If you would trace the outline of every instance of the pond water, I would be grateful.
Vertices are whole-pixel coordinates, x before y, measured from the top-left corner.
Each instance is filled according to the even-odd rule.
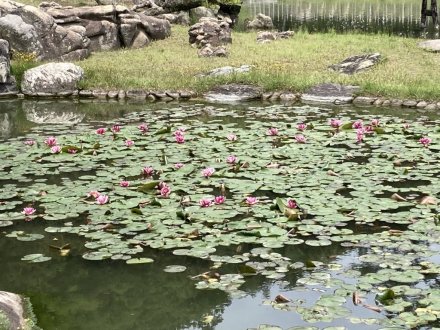
[[[265,104],[221,105],[186,103],[127,104],[123,103],[19,100],[0,102],[0,252],[0,289],[20,293],[31,298],[39,327],[47,329],[269,329],[319,329],[432,329],[440,324],[437,320],[440,311],[439,209],[432,199],[439,199],[439,115],[429,112],[389,109]],[[351,127],[355,119],[363,119],[364,136],[360,143],[356,142],[357,131]],[[87,193],[96,189],[111,199],[101,205]],[[61,147],[61,153],[54,152],[43,142],[53,135]],[[158,189],[162,180],[172,189],[170,195]],[[24,207],[36,208],[35,214],[21,214]],[[225,195],[226,201],[214,204],[212,198]],[[419,141],[422,136],[433,140],[424,147]],[[204,177],[201,171],[213,167],[215,172]],[[155,170],[151,176],[145,174],[144,168],[150,166]],[[342,120],[340,124],[329,125],[330,117]],[[138,131],[140,123],[148,124],[148,131]],[[130,181],[130,187],[120,187],[120,180]],[[306,123],[306,130],[299,131],[296,123]],[[200,207],[199,200],[209,201],[207,207]],[[105,134],[96,134],[97,128],[106,128]],[[178,143],[178,136],[183,136],[185,143]],[[134,145],[127,147],[126,140],[134,141]],[[298,205],[289,207],[289,198]],[[291,301],[282,301],[280,294]]]
[[[318,0],[246,0],[241,18],[251,18],[260,13],[270,16],[279,30],[304,30],[310,32],[330,32],[334,31],[338,33],[354,32],[394,34],[409,37],[438,37],[438,32],[429,16],[427,22],[427,26],[424,30],[420,24],[421,0],[358,0],[354,1],[346,0],[330,0],[326,1]]]

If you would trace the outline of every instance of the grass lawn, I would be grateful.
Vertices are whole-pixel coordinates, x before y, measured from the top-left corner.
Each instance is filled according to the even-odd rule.
[[[440,72],[435,69],[440,67],[440,54],[429,53],[416,48],[419,40],[393,36],[352,34],[310,34],[302,32],[298,33],[291,39],[278,41],[262,45],[256,43],[256,32],[233,32],[233,44],[229,46],[230,54],[229,58],[198,58],[196,49],[192,48],[188,42],[187,27],[172,26],[172,37],[165,40],[153,42],[149,47],[135,50],[129,49],[110,52],[94,53],[89,59],[76,63],[85,69],[86,75],[82,87],[89,89],[123,89],[172,90],[187,89],[202,92],[217,84],[231,82],[248,83],[262,86],[267,90],[290,90],[296,92],[301,92],[315,84],[325,82],[359,85],[364,89],[362,94],[401,98],[410,98],[430,100],[440,99]],[[327,67],[349,56],[368,52],[380,52],[384,60],[372,70],[352,76],[348,76],[329,71]],[[195,75],[217,67],[229,65],[237,66],[248,64],[255,66],[251,73],[219,78],[196,78]]]

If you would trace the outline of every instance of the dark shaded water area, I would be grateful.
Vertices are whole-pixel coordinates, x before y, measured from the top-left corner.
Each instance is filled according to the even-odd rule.
[[[288,30],[298,31],[302,30],[312,33],[324,33],[333,32],[340,33],[357,32],[362,33],[396,35],[408,37],[438,38],[438,29],[432,22],[431,17],[427,17],[427,27],[422,27],[420,22],[421,10],[421,1],[415,0],[392,1],[370,0],[351,1],[347,0],[312,1],[300,0],[249,0],[244,3],[243,18],[247,17],[252,18],[258,13],[262,13],[272,18],[276,28],[283,31]],[[428,10],[430,5],[428,2]]]
[[[296,326],[311,326],[300,315],[269,304],[279,293],[287,296],[298,305],[311,307],[322,295],[333,295],[335,290],[332,285],[320,281],[324,273],[336,281],[342,281],[348,286],[355,283],[358,274],[374,273],[378,267],[358,260],[370,250],[355,244],[342,244],[335,242],[328,246],[307,246],[303,244],[274,248],[273,252],[289,258],[291,264],[314,262],[318,268],[292,267],[281,276],[270,278],[260,275],[248,277],[238,291],[233,294],[218,290],[200,290],[195,288],[195,279],[198,275],[210,271],[211,261],[189,256],[175,256],[168,250],[145,248],[141,255],[156,260],[153,264],[128,265],[119,260],[91,261],[80,257],[89,250],[84,247],[85,239],[72,234],[56,233],[48,236],[44,229],[52,224],[50,220],[28,222],[15,220],[12,227],[0,228],[0,290],[15,292],[30,297],[40,328],[65,330],[72,329],[211,329],[229,330],[255,328],[263,324],[272,324],[284,329]],[[80,130],[118,123],[124,125],[147,121],[154,124],[156,115],[167,116],[170,123],[189,123],[193,119],[209,122],[216,120],[223,125],[232,123],[243,129],[253,120],[278,122],[283,125],[293,125],[298,121],[308,121],[336,116],[347,118],[362,116],[388,118],[389,122],[396,120],[424,122],[428,124],[440,120],[437,113],[409,109],[404,112],[394,109],[294,105],[289,106],[254,103],[235,105],[217,105],[198,103],[128,103],[88,101],[49,101],[18,100],[14,101],[0,101],[0,143],[30,137],[74,133]],[[334,326],[350,329],[378,329],[383,326],[372,321],[392,318],[394,314],[383,311],[377,312],[352,303],[349,295],[343,306],[349,310],[352,318],[338,317],[330,322],[316,321],[311,324],[319,329]],[[407,225],[363,222],[350,224],[347,228],[358,234],[380,233],[389,229],[405,230]],[[249,252],[259,244],[243,244],[218,248],[217,254],[230,255]],[[21,242],[4,235],[13,230],[45,235],[42,240]],[[24,263],[20,258],[37,251],[53,258],[44,263]],[[416,188],[431,183],[418,179],[404,183],[384,182],[391,187]],[[53,185],[66,179],[75,180],[78,175],[74,173],[64,173],[58,176],[43,176]],[[438,286],[434,274],[413,285],[421,289]],[[184,265],[188,269],[182,273],[168,273],[163,271],[167,265]],[[69,256],[63,256],[49,245],[61,246],[68,243],[70,247]],[[301,280],[311,276],[319,279],[310,291]],[[229,263],[221,270],[226,273],[238,273],[239,265]],[[86,216],[82,216],[64,221],[75,225],[86,221]],[[363,298],[368,304],[375,305],[375,294],[368,294]],[[276,114],[287,112],[293,123],[287,123]],[[0,177],[0,192],[4,192],[8,177]],[[334,266],[324,270],[319,267],[320,263]],[[249,118],[246,114],[251,108],[255,117]],[[266,119],[265,107],[270,110],[270,119]],[[432,257],[429,262],[440,263],[439,258]],[[187,118],[186,111],[194,114]],[[261,113],[255,116],[256,109]]]

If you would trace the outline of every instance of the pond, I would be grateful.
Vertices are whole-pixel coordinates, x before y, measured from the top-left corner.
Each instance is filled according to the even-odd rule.
[[[432,23],[431,17],[428,17],[426,30],[420,27],[421,0],[328,0],[324,1],[320,0],[246,0],[241,18],[251,18],[260,13],[270,16],[279,30],[304,30],[310,32],[334,32],[340,33],[353,32],[394,34],[409,37],[438,37],[438,31]]]
[[[252,103],[236,105],[193,103],[136,103],[15,100],[0,102],[0,196],[1,258],[0,289],[20,293],[31,298],[39,326],[45,329],[429,329],[440,326],[439,250],[440,146],[439,114],[421,111],[389,109]]]

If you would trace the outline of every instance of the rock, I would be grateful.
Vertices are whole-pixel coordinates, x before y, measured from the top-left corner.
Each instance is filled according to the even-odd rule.
[[[257,42],[260,43],[269,43],[274,40],[281,39],[286,39],[290,38],[294,36],[294,32],[292,31],[277,32],[263,31],[259,31],[257,35]]]
[[[71,63],[48,63],[28,70],[24,73],[21,85],[22,92],[26,95],[36,96],[37,95],[46,95],[55,96],[60,94],[73,93],[78,90],[78,82],[83,78],[84,72],[82,68]]]
[[[194,8],[193,8],[189,10],[189,15],[191,19],[195,22],[199,21],[200,18],[205,17],[210,17],[215,18],[218,12],[218,8],[217,10],[210,9],[203,6],[198,7]]]
[[[60,59],[61,61],[65,62],[74,61],[78,61],[82,60],[86,58],[90,55],[90,51],[87,49],[79,49],[66,54],[61,56]]]
[[[155,0],[155,4],[163,8],[167,12],[174,12],[182,10],[189,10],[203,5],[204,0]]]
[[[89,49],[91,52],[100,51],[107,51],[117,49],[121,46],[118,36],[118,26],[114,23],[105,20],[101,22],[104,33],[96,36],[90,37],[90,44]]]
[[[279,99],[283,102],[292,102],[296,101],[297,98],[295,94],[290,92],[283,92],[279,97]]]
[[[206,45],[198,51],[198,56],[201,57],[226,57],[228,56],[228,52],[225,46],[220,46],[214,47],[209,44],[207,45]]]
[[[147,95],[147,92],[143,90],[129,90],[127,91],[126,92],[126,97],[127,99],[136,100],[145,100]]]
[[[216,4],[220,6],[218,13],[218,16],[222,16],[226,18],[230,19],[231,23],[228,23],[232,28],[236,23],[238,21],[238,17],[241,9],[242,0],[212,0],[211,2]]]
[[[189,43],[201,48],[208,44],[214,47],[220,46],[228,43],[232,43],[231,32],[230,26],[226,22],[220,21],[214,18],[202,18],[199,22],[191,26],[188,33],[189,35]]]
[[[144,14],[139,14],[140,19],[145,30],[149,37],[155,40],[161,40],[166,38],[171,35],[171,26],[168,20],[142,15]]]
[[[228,75],[240,73],[246,73],[250,72],[251,66],[249,65],[243,65],[239,67],[224,66],[226,67],[224,67],[216,68],[206,73],[197,75],[198,77],[217,76]]]
[[[436,105],[438,104],[433,103],[432,104],[428,104],[424,109],[425,110],[436,110],[440,108]]]
[[[357,86],[346,86],[338,84],[325,83],[313,87],[304,93],[301,98],[303,102],[333,103],[338,104],[344,104],[351,103],[354,97],[354,93],[358,92],[361,88]]]
[[[405,107],[409,107],[413,108],[417,106],[418,102],[414,100],[406,100],[401,104]]]
[[[417,44],[418,47],[430,52],[440,52],[440,39],[437,39],[433,40],[429,40],[423,41]]]
[[[148,16],[155,16],[160,15],[166,13],[164,9],[164,8],[161,7],[155,4],[155,2],[151,0],[143,0],[139,2],[138,1],[136,5],[132,7],[132,10],[136,12],[140,12]]]
[[[403,101],[399,99],[392,99],[390,105],[393,107],[401,107],[403,103]]]
[[[329,66],[329,68],[335,71],[346,74],[354,74],[361,71],[368,69],[374,65],[380,60],[381,56],[378,52],[373,54],[369,54],[357,55],[349,57],[342,61],[341,63]]]
[[[425,101],[421,101],[417,103],[416,107],[420,109],[420,108],[424,108],[429,104]]]
[[[165,19],[171,24],[177,24],[187,26],[190,24],[190,17],[188,12],[186,11],[179,11],[181,12],[170,13],[158,15],[156,17],[161,19]]]
[[[151,42],[145,32],[141,31],[139,31],[139,32],[135,38],[134,39],[131,45],[132,48],[139,48],[143,47],[147,45]]]
[[[215,88],[204,95],[205,99],[209,101],[216,102],[231,102],[248,101],[252,100],[261,99],[263,92],[261,87],[250,85],[232,84],[228,84],[215,87]]]
[[[376,98],[370,97],[357,97],[353,99],[353,104],[368,105],[369,105],[373,104],[376,100]]]
[[[6,40],[0,39],[0,97],[11,96],[18,94],[18,89],[17,89],[15,77],[11,75],[10,66],[10,59],[9,44]]]
[[[23,329],[27,326],[26,321],[24,317],[24,311],[22,299],[19,295],[3,291],[0,291],[0,325],[2,329]]]
[[[251,21],[249,21],[245,23],[245,27],[248,29],[263,30],[270,30],[274,28],[274,26],[271,17],[265,15],[261,13],[260,13]]]

